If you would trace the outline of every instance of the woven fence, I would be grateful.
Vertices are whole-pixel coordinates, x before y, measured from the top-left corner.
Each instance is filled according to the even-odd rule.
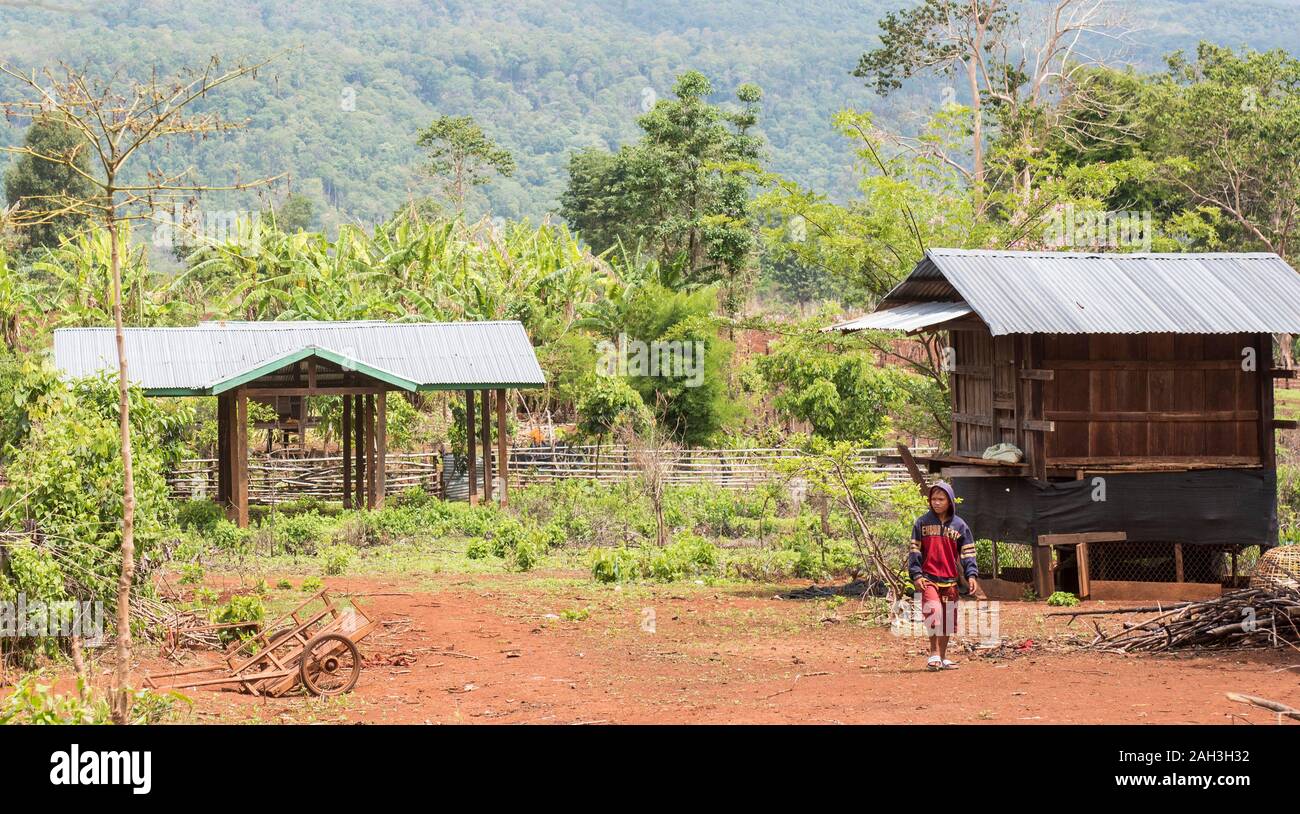
[[[521,485],[579,478],[613,484],[635,478],[640,473],[632,452],[624,446],[519,447],[508,451],[508,469],[511,483]],[[689,449],[673,453],[664,480],[673,484],[710,484],[724,488],[748,488],[771,482],[781,464],[802,458],[800,451],[791,449],[773,448],[765,449]],[[341,455],[295,458],[281,458],[253,455],[248,462],[249,498],[253,503],[270,504],[307,496],[333,500],[341,499],[343,483]],[[394,494],[416,486],[432,494],[444,494],[451,499],[464,499],[468,485],[468,472],[463,459],[457,467],[450,457],[436,452],[388,453],[384,493]],[[207,458],[183,460],[167,475],[172,493],[179,498],[212,497],[217,493],[217,460]],[[896,452],[891,449],[862,450],[858,460],[859,470],[881,474],[879,489],[910,480],[902,465],[878,463],[878,455]],[[493,472],[500,473],[499,459],[493,450]],[[481,458],[474,471],[481,476]]]
[[[747,488],[770,482],[781,464],[800,460],[803,456],[799,450],[784,448],[762,448],[758,449],[686,449],[674,452],[669,460],[664,482],[681,484],[704,483],[727,488]],[[509,458],[511,477],[525,483],[579,478],[610,482],[621,482],[637,477],[639,470],[634,453],[626,446],[609,445],[605,446],[573,446],[553,449],[548,447],[512,449]],[[858,471],[882,474],[881,488],[910,480],[905,468],[897,464],[882,464],[877,460],[880,454],[896,454],[896,449],[864,449],[858,456]],[[934,450],[916,450],[917,454],[930,454]]]
[[[277,458],[265,456],[250,456],[248,463],[249,499],[251,503],[272,504],[303,497],[315,497],[327,500],[340,500],[343,492],[343,459],[341,455],[295,458]],[[439,454],[435,453],[390,453],[387,457],[385,494],[395,494],[414,486],[435,494],[440,492]],[[182,499],[204,497],[214,498],[217,491],[217,459],[205,458],[184,460],[167,474],[168,484],[174,496]]]

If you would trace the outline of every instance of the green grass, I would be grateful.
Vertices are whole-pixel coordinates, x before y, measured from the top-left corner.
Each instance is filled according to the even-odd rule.
[[[1278,418],[1285,419],[1300,419],[1300,389],[1275,389],[1275,413]]]

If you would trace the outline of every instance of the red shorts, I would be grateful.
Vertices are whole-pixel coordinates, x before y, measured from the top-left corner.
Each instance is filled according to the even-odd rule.
[[[958,593],[957,586],[938,587],[927,580],[922,590],[922,612],[927,635],[938,636],[947,636],[957,633],[957,611]]]

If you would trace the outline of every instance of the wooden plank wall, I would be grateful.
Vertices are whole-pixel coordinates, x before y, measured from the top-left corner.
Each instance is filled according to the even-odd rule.
[[[952,390],[954,422],[953,450],[959,454],[981,455],[993,442],[993,338],[988,332],[964,331],[951,332],[951,345],[954,351],[955,374],[949,378]]]
[[[1142,458],[1166,461],[1192,460],[1229,465],[1260,465],[1261,421],[1271,421],[1271,409],[1261,410],[1260,370],[1266,376],[1272,360],[1267,354],[1256,360],[1256,371],[1242,370],[1242,348],[1261,346],[1253,334],[1215,335],[1146,334],[1142,335],[1044,335],[1042,367],[1054,370],[1054,378],[1043,385],[1044,418],[1055,422],[1055,432],[1045,434],[1048,466],[1104,465],[1109,462],[1139,463]]]

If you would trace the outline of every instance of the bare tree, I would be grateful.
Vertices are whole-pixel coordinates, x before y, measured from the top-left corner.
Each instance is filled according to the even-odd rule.
[[[638,473],[638,479],[646,496],[650,499],[656,520],[657,544],[662,547],[668,544],[668,532],[664,512],[665,489],[673,468],[680,457],[681,449],[655,421],[646,421],[644,427],[638,430],[626,424],[622,433],[632,461]]]
[[[917,7],[887,15],[881,22],[881,47],[863,54],[853,74],[867,79],[882,96],[901,87],[903,80],[926,73],[961,77],[973,112],[971,143],[972,168],[967,175],[982,212],[986,179],[985,113],[995,112],[1004,129],[1003,137],[1023,150],[1033,150],[1034,117],[1054,98],[1064,126],[1074,119],[1066,113],[1076,104],[1088,104],[1087,86],[1090,70],[1110,57],[1090,50],[1101,42],[1123,43],[1132,31],[1107,0],[1055,0],[1041,16],[1027,14],[1014,6],[1029,8],[1029,4],[995,0],[925,0]],[[1032,173],[1023,166],[1012,181],[1027,208],[1032,188]]]
[[[116,723],[127,723],[131,704],[130,676],[131,666],[130,598],[135,568],[134,533],[135,498],[130,429],[128,366],[123,331],[121,264],[123,227],[132,220],[145,219],[163,202],[210,191],[241,190],[269,182],[269,178],[220,186],[202,184],[192,179],[193,168],[168,173],[151,164],[137,170],[150,146],[178,137],[203,138],[242,127],[242,123],[227,122],[214,112],[193,112],[190,107],[221,86],[256,73],[271,60],[227,67],[215,56],[204,65],[166,78],[156,72],[139,81],[116,74],[101,80],[61,62],[57,68],[27,73],[0,62],[0,71],[24,89],[27,98],[0,103],[9,119],[30,119],[39,115],[55,115],[82,135],[84,142],[63,153],[45,154],[25,144],[4,150],[60,165],[89,181],[96,193],[87,200],[56,193],[21,200],[9,219],[17,226],[47,223],[69,214],[84,215],[103,224],[109,236],[114,321],[118,367],[120,445],[123,464],[122,560],[117,591],[117,662],[111,712]],[[87,172],[80,159],[88,150],[92,168]]]

